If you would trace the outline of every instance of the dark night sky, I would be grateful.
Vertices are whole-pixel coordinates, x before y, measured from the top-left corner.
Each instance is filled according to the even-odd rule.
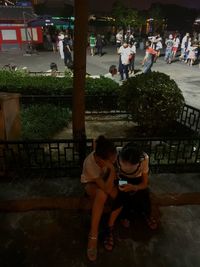
[[[140,9],[148,9],[153,2],[158,2],[166,4],[175,4],[185,6],[191,8],[193,8],[200,9],[200,0],[123,0],[123,3],[128,6],[133,7]],[[97,11],[107,11],[111,10],[112,5],[115,0],[90,0],[92,10]]]

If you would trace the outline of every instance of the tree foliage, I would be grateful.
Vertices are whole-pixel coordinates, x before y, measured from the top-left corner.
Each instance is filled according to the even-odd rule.
[[[138,11],[134,9],[128,8],[125,7],[123,3],[119,0],[118,0],[114,2],[112,9],[112,16],[114,17],[115,21],[115,26],[118,27],[126,28],[130,27],[134,28],[139,27],[140,23],[140,20]]]

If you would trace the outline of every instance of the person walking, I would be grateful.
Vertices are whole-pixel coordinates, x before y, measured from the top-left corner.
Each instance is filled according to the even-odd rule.
[[[72,52],[71,41],[69,37],[67,36],[69,35],[65,35],[64,39],[63,40],[63,46],[64,58],[64,62],[65,66],[69,68],[70,67],[71,69],[72,61]]]
[[[96,38],[94,34],[92,32],[89,38],[89,43],[91,56],[94,56],[95,54],[96,40]]]
[[[145,56],[142,62],[143,69],[143,73],[147,73],[151,72],[151,66],[152,68],[154,61],[155,56],[156,58],[157,53],[151,46],[151,41],[147,41],[146,44],[146,49]]]
[[[58,47],[61,59],[64,60],[64,56],[63,45],[64,36],[63,32],[60,32],[58,36]]]

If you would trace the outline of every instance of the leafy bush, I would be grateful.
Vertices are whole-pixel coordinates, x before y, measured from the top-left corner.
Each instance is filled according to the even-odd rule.
[[[72,79],[66,78],[60,78],[48,76],[32,76],[18,72],[1,71],[0,74],[0,91],[18,93],[26,95],[47,95],[64,94],[71,93],[72,83]]]
[[[157,131],[166,127],[170,127],[170,125],[177,117],[182,110],[184,103],[184,98],[181,91],[178,87],[174,80],[170,79],[168,75],[158,72],[154,72],[147,74],[141,74],[129,79],[121,86],[120,93],[120,102],[122,108],[127,111],[132,115],[132,119],[148,131],[156,133]]]
[[[22,138],[25,139],[45,139],[52,138],[54,134],[60,130],[64,127],[68,125],[68,124],[71,119],[71,115],[68,109],[59,107],[57,107],[54,105],[46,104],[48,105],[33,105],[28,108],[23,109],[21,110],[22,128]]]
[[[23,95],[63,95],[72,94],[73,83],[73,79],[68,75],[62,78],[61,77],[41,76],[31,76],[27,74],[20,72],[0,71],[0,92],[19,93]],[[94,79],[89,77],[86,80],[86,93],[95,95],[116,93],[120,86],[114,81],[108,78],[102,77],[98,79]]]
[[[86,79],[86,92],[87,94],[96,95],[107,95],[118,94],[119,90],[119,84],[112,80],[112,79],[101,76],[99,77],[101,78],[96,78],[96,79],[88,77]]]

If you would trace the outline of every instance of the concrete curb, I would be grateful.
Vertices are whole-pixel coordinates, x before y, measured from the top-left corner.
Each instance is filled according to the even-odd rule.
[[[50,210],[61,209],[71,211],[79,211],[83,210],[87,211],[91,209],[91,202],[87,197],[83,196],[81,197],[53,197],[45,198],[23,199],[0,201],[0,212],[25,212],[37,210]],[[159,194],[151,194],[152,204],[154,206],[170,206],[175,205],[173,206],[186,205],[200,205],[200,192],[195,192],[193,193],[185,193],[177,194],[179,193]],[[109,211],[109,207],[105,207],[105,211]]]

